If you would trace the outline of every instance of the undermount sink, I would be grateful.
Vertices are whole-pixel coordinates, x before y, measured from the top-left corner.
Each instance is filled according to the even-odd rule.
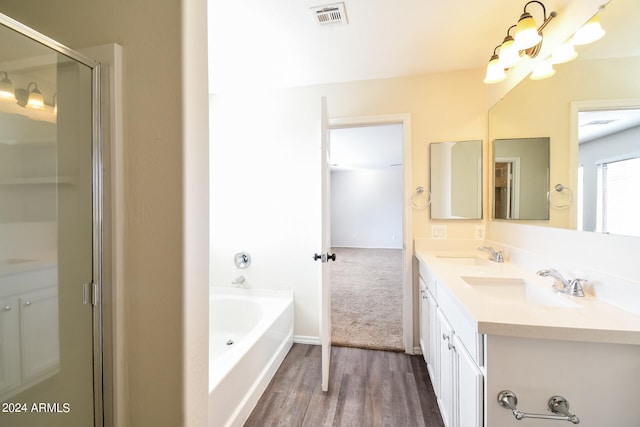
[[[437,256],[438,259],[442,261],[450,264],[461,265],[488,265],[490,261],[486,259],[469,256],[464,257],[448,256]]]
[[[461,278],[469,285],[484,296],[494,302],[503,303],[524,303],[539,306],[572,308],[579,307],[575,303],[552,291],[543,289],[520,278],[489,277],[471,276],[462,276]]]

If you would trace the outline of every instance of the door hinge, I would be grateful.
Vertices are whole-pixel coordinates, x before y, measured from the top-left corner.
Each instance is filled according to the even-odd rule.
[[[82,299],[84,304],[90,304],[94,306],[98,304],[98,291],[99,291],[97,283],[89,282],[84,282],[83,285],[83,295]]]

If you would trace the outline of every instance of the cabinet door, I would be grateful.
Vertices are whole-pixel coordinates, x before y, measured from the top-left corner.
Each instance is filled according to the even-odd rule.
[[[456,335],[454,341],[455,370],[457,375],[457,383],[455,387],[457,427],[482,427],[483,423],[483,375]]]
[[[427,290],[426,294],[427,298],[428,314],[427,312],[428,334],[429,343],[428,348],[429,354],[427,367],[432,383],[436,395],[439,395],[439,355],[440,341],[438,332],[437,315],[437,306],[436,301],[432,294]]]
[[[420,328],[420,346],[425,361],[429,366],[429,336],[428,307],[426,286],[422,278],[419,279],[420,289],[419,314]]]
[[[19,300],[20,306],[20,337],[22,358],[21,359],[23,383],[56,371],[59,364],[58,300],[56,286],[36,291],[20,296]]]
[[[17,298],[0,299],[0,401],[2,401],[2,393],[18,385],[20,381],[19,339],[18,314],[18,305]]]
[[[437,317],[439,330],[440,344],[439,374],[440,384],[440,392],[438,396],[438,402],[445,426],[449,427],[453,427],[455,422],[454,413],[454,385],[456,381],[454,366],[454,354],[453,329],[444,315],[441,310],[437,309]]]

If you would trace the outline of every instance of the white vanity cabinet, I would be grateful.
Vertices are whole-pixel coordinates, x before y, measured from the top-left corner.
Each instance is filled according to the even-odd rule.
[[[20,381],[20,355],[19,346],[20,342],[18,324],[19,326],[19,312],[18,299],[15,297],[0,298],[0,396],[7,390],[17,386]]]
[[[420,346],[427,368],[429,374],[432,379],[432,384],[435,390],[440,384],[436,379],[436,373],[435,369],[438,361],[439,353],[437,326],[437,306],[433,295],[422,278],[420,278],[420,299],[419,306],[420,328]]]
[[[440,309],[437,310],[437,330],[441,339],[439,347],[439,360],[440,364],[438,368],[440,389],[437,395],[438,403],[445,426],[451,427],[456,425],[455,408],[454,397],[457,391],[457,387],[455,383],[456,375],[455,370],[455,366],[453,334],[453,329]]]
[[[457,425],[463,427],[471,426],[475,427],[479,427],[483,426],[483,403],[484,377],[482,372],[473,359],[466,350],[458,336],[454,335],[454,349],[453,353],[455,370],[457,374],[457,393],[456,400],[458,404],[457,411],[458,418]]]
[[[447,427],[507,427],[519,425],[558,424],[558,421],[527,419],[521,422],[515,419],[513,412],[499,403],[498,398],[506,389],[517,396],[517,409],[527,414],[527,418],[550,415],[549,402],[552,396],[561,396],[569,402],[569,412],[579,418],[581,427],[611,426],[639,427],[637,405],[640,399],[640,316],[614,307],[594,297],[577,298],[553,292],[550,284],[537,282],[541,277],[509,263],[489,264],[475,261],[472,256],[438,256],[428,252],[418,253],[419,260],[421,323],[421,343],[443,420]],[[517,288],[507,288],[500,278],[521,278]],[[477,278],[486,278],[485,282],[473,281]],[[520,289],[526,289],[531,293],[525,294]]]
[[[421,346],[445,426],[450,427],[483,427],[483,405],[484,377],[479,365],[483,360],[483,343],[482,336],[476,333],[473,325],[469,323],[452,302],[451,298],[441,286],[435,276],[426,265],[420,262],[420,336]]]
[[[57,372],[59,368],[59,343],[57,273],[57,268],[43,268],[19,273],[0,276],[0,401],[3,401]]]
[[[419,280],[420,295],[419,304],[419,315],[420,329],[419,327],[420,346],[425,362],[428,366],[430,364],[429,349],[429,309],[426,285],[421,277]]]
[[[23,294],[18,298],[20,309],[20,340],[22,381],[27,382],[37,379],[57,368],[59,361],[58,298],[56,286],[43,289]]]

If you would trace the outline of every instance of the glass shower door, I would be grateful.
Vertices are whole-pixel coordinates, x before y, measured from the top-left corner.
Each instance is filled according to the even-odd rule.
[[[94,344],[100,345],[99,335],[94,339],[94,331],[99,329],[99,306],[93,306],[98,296],[92,294],[99,272],[95,267],[94,244],[99,243],[96,232],[96,200],[94,172],[96,163],[94,113],[94,68],[70,56],[46,39],[30,33],[0,14],[0,167],[0,426],[93,426],[97,418],[94,402]]]

